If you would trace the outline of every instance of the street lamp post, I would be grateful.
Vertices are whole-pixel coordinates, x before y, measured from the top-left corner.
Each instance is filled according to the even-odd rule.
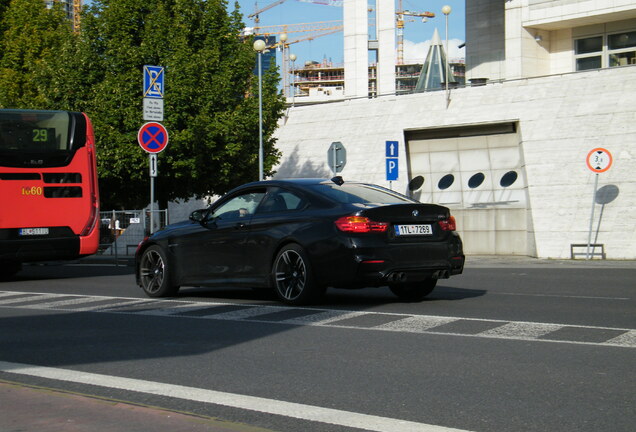
[[[442,6],[442,12],[445,16],[445,51],[446,51],[445,56],[446,62],[445,69],[446,67],[445,75],[446,73],[445,80],[445,87],[447,103],[447,108],[450,100],[449,85],[450,74],[449,59],[449,46],[448,23],[448,18],[450,13],[452,9],[449,5]]]
[[[288,90],[287,64],[286,47],[286,42],[289,36],[285,33],[282,33],[279,38],[281,45],[282,68],[283,82],[283,93],[286,99],[288,95],[289,88]]]
[[[298,57],[293,53],[289,55],[289,57],[292,63],[291,72],[292,79],[291,80],[290,90],[292,99],[292,106],[294,105],[295,99],[295,91],[296,93],[295,86],[295,61]]]
[[[257,52],[258,62],[258,81],[259,103],[259,152],[258,156],[259,164],[259,181],[264,180],[263,153],[263,126],[262,103],[262,59],[261,61],[262,54],[266,47],[265,41],[261,39],[256,39],[253,44],[253,49]]]

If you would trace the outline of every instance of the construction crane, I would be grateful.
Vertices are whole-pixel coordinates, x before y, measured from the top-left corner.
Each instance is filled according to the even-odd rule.
[[[343,29],[343,25],[341,20],[333,20],[331,21],[324,21],[305,23],[285,24],[265,26],[256,26],[252,29],[254,34],[262,35],[266,35],[298,33],[319,32],[335,30],[339,31]]]
[[[80,32],[81,24],[81,18],[82,0],[73,0],[73,30],[76,34]]]
[[[435,14],[431,12],[417,12],[403,9],[402,0],[399,0],[398,7],[396,11],[396,23],[397,45],[397,64],[403,64],[404,60],[403,58],[404,54],[404,30],[405,16],[416,17],[420,18],[424,21],[429,18],[434,18]],[[343,0],[298,0],[298,1],[324,5],[342,7],[343,5]],[[368,8],[369,12],[373,11],[373,8]]]
[[[285,2],[287,0],[278,0],[260,9],[257,9],[257,3],[255,3],[255,12],[249,15],[248,14],[248,18],[254,18],[254,20],[255,24],[259,24],[260,20],[259,14]]]
[[[284,40],[280,40],[272,45],[267,48],[281,48],[282,54],[282,64],[283,94],[287,97],[289,93],[288,69],[289,55],[289,46],[293,44],[305,41],[310,41],[317,38],[342,31],[343,29],[342,21],[335,20],[333,21],[327,21],[307,23],[286,24],[278,25],[254,27],[252,30],[255,35],[269,36],[272,35],[284,35]],[[291,40],[287,40],[287,35],[293,33],[309,33]]]
[[[402,0],[399,0],[398,9],[396,12],[397,20],[396,19],[397,49],[397,64],[403,64],[404,60],[404,16],[409,16],[422,18],[423,23],[427,18],[431,18],[435,17],[435,14],[431,12],[416,12],[407,10],[403,10],[402,5]]]

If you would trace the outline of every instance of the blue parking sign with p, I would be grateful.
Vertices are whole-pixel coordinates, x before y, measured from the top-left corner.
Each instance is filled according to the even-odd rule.
[[[164,98],[164,87],[165,79],[164,68],[160,66],[144,66],[143,80],[144,94],[144,98]]]
[[[398,178],[398,158],[386,158],[386,177],[387,181],[396,181]]]

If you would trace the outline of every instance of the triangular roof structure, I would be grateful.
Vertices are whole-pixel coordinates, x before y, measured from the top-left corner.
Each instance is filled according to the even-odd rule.
[[[414,91],[423,91],[435,89],[441,89],[446,82],[447,75],[450,83],[456,82],[455,77],[446,68],[446,54],[437,29],[435,29],[434,33],[426,60],[423,66]]]

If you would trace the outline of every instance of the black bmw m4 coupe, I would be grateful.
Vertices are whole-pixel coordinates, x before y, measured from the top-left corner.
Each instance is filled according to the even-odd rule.
[[[136,281],[149,297],[175,296],[181,286],[242,286],[273,289],[282,302],[295,305],[312,303],[319,299],[327,287],[348,288],[388,286],[395,295],[406,301],[419,301],[432,292],[438,280],[462,273],[465,259],[461,240],[456,230],[455,220],[447,207],[422,203],[377,185],[345,181],[340,177],[329,179],[296,179],[263,181],[246,184],[229,192],[206,209],[194,211],[188,220],[165,227],[140,243],[136,253]]]

